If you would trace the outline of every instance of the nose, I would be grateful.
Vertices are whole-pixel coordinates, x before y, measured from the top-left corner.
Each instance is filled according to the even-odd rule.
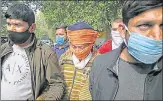
[[[159,28],[161,27],[157,25],[153,27],[151,31],[150,37],[156,40],[162,40],[162,28]]]

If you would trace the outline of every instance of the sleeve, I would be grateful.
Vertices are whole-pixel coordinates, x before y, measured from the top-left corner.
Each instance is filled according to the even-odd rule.
[[[61,69],[58,63],[58,60],[56,55],[54,51],[48,58],[47,62],[46,73],[46,78],[48,82],[48,86],[46,86],[46,87],[37,99],[38,100],[61,100],[62,97],[64,92],[65,86],[65,84],[63,78],[63,74],[61,73]]]

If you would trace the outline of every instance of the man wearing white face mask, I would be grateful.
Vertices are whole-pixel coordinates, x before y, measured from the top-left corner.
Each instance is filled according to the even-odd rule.
[[[119,31],[118,30],[118,26],[121,24],[123,24],[123,22],[121,18],[116,18],[112,23],[111,35],[112,39],[111,40],[107,40],[99,49],[100,50],[98,50],[100,54],[104,54],[104,53],[108,52],[117,48],[122,44],[123,40],[123,39],[120,35]]]

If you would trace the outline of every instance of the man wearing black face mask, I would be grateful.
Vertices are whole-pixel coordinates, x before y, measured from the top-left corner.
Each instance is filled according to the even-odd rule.
[[[62,77],[60,71],[60,66],[59,68],[57,57],[50,47],[38,41],[35,36],[34,31],[36,29],[34,12],[27,6],[23,4],[15,4],[8,9],[5,15],[5,16],[7,20],[7,26],[9,42],[2,45],[1,50],[1,65],[2,69],[1,82],[1,100],[34,100],[38,99],[39,100],[60,100],[64,90],[64,86]]]

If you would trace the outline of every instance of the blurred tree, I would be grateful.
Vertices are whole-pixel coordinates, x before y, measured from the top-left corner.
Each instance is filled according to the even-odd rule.
[[[36,32],[37,37],[41,38],[43,34],[47,33],[50,38],[50,39],[54,40],[54,31],[56,30],[52,30],[57,26],[58,26],[62,24],[68,25],[74,23],[78,21],[83,21],[87,22],[94,27],[94,29],[98,30],[104,34],[101,36],[106,38],[106,39],[110,37],[109,34],[105,34],[110,32],[111,23],[114,18],[121,17],[121,9],[123,1],[121,0],[85,0],[87,1],[81,0],[54,0],[56,1],[48,0],[21,0],[2,0],[2,6],[1,4],[2,12],[2,21],[1,19],[2,24],[1,33],[5,35],[7,34],[6,25],[6,20],[4,17],[4,13],[10,5],[14,4],[15,3],[23,3],[27,5],[33,9],[36,14],[36,23],[37,27]]]
[[[42,4],[44,4],[42,2],[44,1],[36,0],[2,0],[1,3],[1,11],[2,9],[1,16],[1,23],[2,27],[1,25],[1,29],[0,33],[1,31],[1,36],[6,36],[7,34],[6,20],[4,16],[5,13],[9,6],[10,6],[17,3],[22,3],[28,5],[35,13],[42,8]]]
[[[48,23],[49,29],[54,28],[59,25],[63,23],[68,25],[74,23],[78,21],[83,21],[87,22],[93,26],[94,28],[99,30],[100,31],[107,33],[111,33],[110,32],[111,23],[114,18],[121,17],[121,13],[120,12],[122,6],[122,2],[124,1],[116,0],[115,1],[109,0],[89,0],[85,1],[81,0],[77,0],[71,1],[73,0],[68,0],[66,1],[44,1],[43,3],[43,7],[42,11],[44,14],[46,22]],[[106,33],[105,37],[110,37]]]

